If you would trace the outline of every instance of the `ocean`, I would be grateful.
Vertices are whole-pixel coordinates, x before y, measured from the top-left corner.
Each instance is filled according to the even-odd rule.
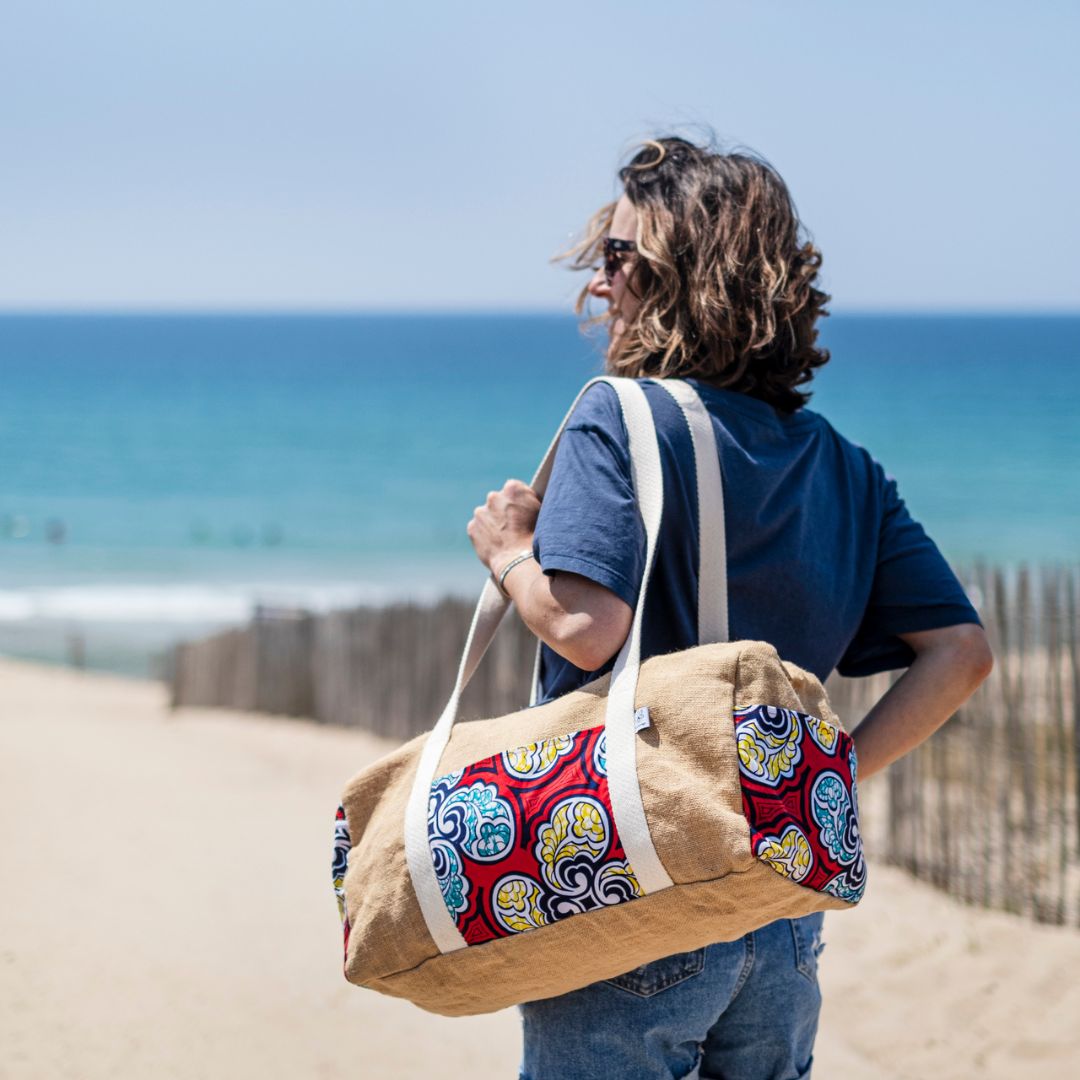
[[[0,652],[59,661],[74,650],[89,665],[142,675],[171,641],[244,620],[257,604],[329,608],[451,593],[476,598],[486,577],[464,530],[475,506],[511,476],[529,480],[565,411],[585,380],[602,371],[601,342],[583,337],[574,318],[561,315],[8,315],[0,324]],[[823,322],[822,337],[833,359],[814,376],[810,406],[883,463],[911,510],[953,563],[1075,561],[1080,549],[1080,316],[834,315]]]

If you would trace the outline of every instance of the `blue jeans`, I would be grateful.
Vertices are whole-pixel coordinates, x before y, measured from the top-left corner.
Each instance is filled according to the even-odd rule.
[[[819,912],[796,919],[780,919],[738,939],[661,959],[616,977],[561,996],[520,1005],[525,1042],[519,1080],[669,1080],[681,1078],[728,1080],[805,1080],[811,1076],[812,1054],[821,1003],[817,967],[824,913]]]

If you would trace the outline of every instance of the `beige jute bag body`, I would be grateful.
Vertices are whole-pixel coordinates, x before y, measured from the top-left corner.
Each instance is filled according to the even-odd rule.
[[[615,388],[628,432],[633,486],[646,531],[645,569],[631,629],[611,672],[559,698],[537,706],[539,647],[530,706],[508,715],[455,725],[459,699],[510,605],[490,578],[479,597],[451,698],[435,726],[357,774],[347,785],[335,825],[334,876],[345,933],[345,976],[351,981],[446,1015],[478,1014],[561,994],[669,955],[737,937],[779,918],[852,907],[862,896],[866,875],[858,823],[855,750],[816,676],[781,658],[766,641],[728,641],[722,478],[711,418],[690,383],[655,379],[678,403],[691,432],[697,473],[700,537],[699,646],[640,661],[641,626],[663,507],[661,462],[652,413],[640,384],[633,379],[601,376],[586,382],[556,434],[531,485],[542,498],[560,436],[582,393],[599,380]]]

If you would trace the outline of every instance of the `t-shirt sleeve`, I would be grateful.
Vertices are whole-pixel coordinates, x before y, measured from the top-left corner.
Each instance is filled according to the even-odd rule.
[[[564,570],[579,574],[611,590],[630,606],[635,607],[644,567],[646,543],[643,524],[633,490],[627,432],[614,390],[600,382],[584,392],[561,436],[535,528],[533,551],[544,573],[552,576]]]
[[[914,649],[895,635],[965,623],[983,624],[955,574],[924,528],[912,518],[892,476],[887,476],[881,465],[873,460],[875,477],[883,496],[877,558],[871,592],[861,624],[836,668],[842,676],[861,676],[910,666],[915,658]]]

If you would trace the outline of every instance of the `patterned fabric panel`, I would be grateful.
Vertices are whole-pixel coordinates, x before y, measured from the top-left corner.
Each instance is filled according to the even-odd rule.
[[[614,827],[606,769],[606,737],[602,726],[511,749],[436,779],[431,786],[428,817],[429,846],[444,899],[465,941],[471,945],[542,927],[565,917],[643,896]]]
[[[344,935],[344,944],[347,952],[350,929],[345,901],[344,886],[344,879],[348,866],[348,856],[351,849],[351,839],[343,806],[338,806],[335,818],[332,864],[332,878]]]
[[[754,854],[779,873],[801,885],[854,904],[862,897],[866,880],[866,870],[859,828],[856,780],[857,761],[851,736],[831,723],[808,714],[774,706],[756,705],[736,709],[734,716],[744,808],[750,826]]]

